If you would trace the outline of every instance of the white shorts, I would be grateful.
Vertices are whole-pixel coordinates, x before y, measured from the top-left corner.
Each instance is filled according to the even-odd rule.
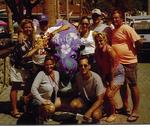
[[[11,82],[19,82],[23,83],[28,77],[29,73],[27,70],[14,68],[14,67],[9,68],[11,69],[10,72],[10,78]]]

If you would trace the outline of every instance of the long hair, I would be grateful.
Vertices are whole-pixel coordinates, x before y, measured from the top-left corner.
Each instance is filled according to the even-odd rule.
[[[102,43],[105,44],[109,44],[110,46],[110,43],[105,32],[99,32],[95,34],[94,37],[95,42],[99,41],[96,39],[101,38],[102,39]]]
[[[87,19],[90,24],[90,18],[89,20],[88,16],[85,16],[81,17],[81,18],[79,22],[80,26],[82,22],[84,19]]]
[[[34,25],[32,20],[28,19],[23,19],[21,23],[20,22],[20,27],[18,33],[18,34],[22,32],[23,33],[24,26],[27,24],[31,24],[33,31],[32,32],[32,36],[31,34],[30,38],[32,41],[34,45],[35,39],[35,30]]]
[[[55,58],[51,55],[47,54],[49,55],[46,55],[44,62],[44,63],[49,60],[53,61],[54,65],[56,62]]]

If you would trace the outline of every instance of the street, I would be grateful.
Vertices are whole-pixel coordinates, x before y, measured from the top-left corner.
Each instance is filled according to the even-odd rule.
[[[140,98],[139,115],[140,116],[139,118],[136,122],[130,123],[126,121],[127,118],[128,117],[123,115],[117,114],[117,119],[112,123],[108,123],[102,122],[99,124],[150,124],[150,113],[149,115],[150,107],[150,93],[149,95],[150,89],[150,64],[148,63],[139,63],[138,66],[138,83],[140,91]],[[15,125],[19,124],[26,125],[32,124],[32,120],[28,117],[28,119],[23,119],[26,120],[21,122],[19,119],[14,119],[16,118],[11,117],[10,113],[9,115],[11,109],[10,108],[10,100],[9,98],[10,86],[8,87],[6,87],[4,91],[1,93],[0,98],[0,125]],[[59,124],[59,123],[51,121],[47,124]],[[19,96],[23,95],[22,94],[22,91],[19,91],[19,94],[18,99],[19,101]],[[130,108],[132,106],[131,101],[131,99],[129,99]]]

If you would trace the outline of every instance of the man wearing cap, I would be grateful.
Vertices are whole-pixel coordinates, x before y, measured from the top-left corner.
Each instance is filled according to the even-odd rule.
[[[39,35],[45,35],[43,34],[47,31],[48,27],[48,17],[45,15],[40,15],[38,19],[39,21],[39,27],[37,29],[36,34]]]
[[[102,12],[101,13],[100,9],[96,9],[98,8],[92,10],[92,16],[93,24],[91,26],[91,30],[95,31],[96,32],[105,32],[106,33],[109,40],[111,40],[110,36],[111,38],[111,31],[112,31],[110,27],[107,25],[103,23],[103,19]]]

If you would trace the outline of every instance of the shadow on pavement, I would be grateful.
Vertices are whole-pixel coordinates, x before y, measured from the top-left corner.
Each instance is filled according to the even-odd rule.
[[[10,114],[11,109],[11,105],[10,101],[6,102],[0,102],[0,113],[9,114]]]
[[[33,115],[34,114],[29,113],[25,113],[18,119],[16,124],[19,125],[35,125],[36,124],[35,119]]]

